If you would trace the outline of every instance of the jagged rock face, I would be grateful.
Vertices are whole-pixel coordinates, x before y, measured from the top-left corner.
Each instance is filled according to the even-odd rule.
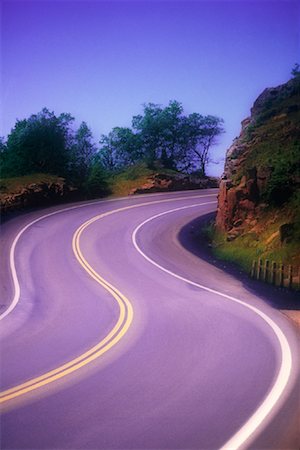
[[[238,168],[241,162],[241,158],[245,158],[250,145],[245,141],[247,127],[251,124],[251,117],[244,119],[241,123],[242,127],[241,132],[239,137],[234,140],[232,144],[229,148],[226,153],[225,165],[223,174],[222,179],[231,180],[232,176],[236,174]]]
[[[254,222],[256,209],[260,196],[260,189],[266,182],[267,177],[265,168],[259,168],[259,170],[255,167],[247,170],[238,183],[233,180],[235,176],[246,159],[247,155],[251,149],[251,145],[245,139],[245,133],[247,128],[251,123],[251,118],[247,118],[242,123],[242,128],[240,136],[233,143],[227,151],[224,172],[220,184],[220,188],[218,200],[218,209],[216,221],[217,227],[223,231],[228,231],[234,228],[240,227],[246,219]],[[239,235],[236,229],[234,232],[235,237]]]
[[[256,208],[258,206],[259,192],[256,173],[252,173],[252,178],[244,176],[238,186],[233,186],[231,182],[227,180],[221,180],[218,201],[218,210],[216,222],[218,228],[224,231],[228,231],[234,228],[240,227],[245,221],[245,220],[255,222]]]
[[[254,103],[251,109],[251,116],[252,118],[256,117],[265,109],[266,105],[271,104],[274,99],[278,98],[283,95],[286,96],[293,94],[295,84],[295,80],[293,79],[282,85],[278,86],[274,88],[266,88],[259,96]]]
[[[11,193],[2,193],[0,199],[1,211],[1,215],[5,215],[10,212],[26,208],[42,206],[53,203],[56,203],[60,201],[64,201],[71,198],[75,191],[74,189],[67,185],[62,178],[60,182],[46,183],[47,182],[32,183],[23,188],[19,192]]]
[[[159,174],[155,174],[150,177],[144,185],[134,189],[130,193],[130,195],[154,192],[161,192],[181,190],[206,189],[204,188],[218,188],[218,180],[215,178],[209,178],[201,179],[194,176],[185,175],[181,174],[171,175]]]
[[[219,229],[228,233],[228,240],[232,240],[243,232],[244,227],[250,224],[255,225],[260,213],[267,205],[264,204],[264,196],[273,173],[276,161],[283,157],[285,151],[299,152],[299,134],[300,86],[299,79],[292,79],[287,83],[278,87],[264,90],[254,103],[250,117],[242,121],[242,127],[240,135],[233,143],[227,151],[224,171],[221,181],[220,186],[216,224]],[[293,179],[293,185],[299,185],[299,180]],[[278,155],[276,160],[272,153]]]

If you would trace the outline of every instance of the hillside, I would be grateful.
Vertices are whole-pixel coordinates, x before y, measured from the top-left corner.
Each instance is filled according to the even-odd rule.
[[[17,177],[0,179],[0,215],[3,217],[10,213],[31,208],[44,207],[55,204],[73,201],[93,199],[107,196],[118,197],[130,195],[193,189],[218,188],[219,179],[212,177],[201,178],[194,175],[183,174],[178,172],[164,169],[158,171],[154,171],[147,168],[145,164],[138,164],[128,168],[117,174],[105,177],[105,189],[104,191],[103,176],[100,177],[100,181],[95,178],[93,186],[95,193],[90,190],[77,188],[68,183],[64,178],[48,174],[34,174]]]
[[[145,164],[141,163],[130,167],[118,174],[109,178],[109,185],[110,191],[113,196],[121,196],[152,193],[155,192],[161,192],[187,190],[213,188],[217,188],[219,183],[218,179],[214,177],[201,177],[194,175],[184,174],[177,171],[165,169],[161,169],[158,171],[148,169]]]
[[[213,239],[214,250],[217,256],[237,262],[247,270],[250,270],[253,259],[261,258],[300,267],[300,79],[299,75],[285,84],[274,88],[266,89],[256,100],[251,110],[251,116],[243,121],[240,135],[227,151],[225,169],[220,186],[216,224]]]

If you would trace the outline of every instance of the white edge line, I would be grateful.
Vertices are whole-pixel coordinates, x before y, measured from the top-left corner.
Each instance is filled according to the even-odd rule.
[[[281,353],[281,366],[276,381],[261,405],[239,430],[221,447],[221,450],[233,450],[241,448],[250,438],[254,439],[254,433],[258,433],[261,429],[265,421],[281,397],[288,383],[292,368],[292,356],[290,347],[286,337],[278,325],[266,314],[257,308],[244,302],[241,300],[187,279],[165,268],[146,255],[137,244],[137,234],[144,225],[155,219],[164,215],[184,209],[200,206],[216,202],[205,202],[207,203],[196,204],[172,209],[155,215],[145,220],[135,228],[132,234],[132,241],[135,248],[147,261],[166,273],[176,278],[189,284],[225,298],[231,301],[239,304],[251,310],[264,320],[270,327],[274,333],[280,345]]]
[[[56,214],[72,210],[104,203],[143,198],[173,194],[178,194],[185,191],[175,191],[173,192],[161,193],[132,196],[102,200],[93,201],[60,209],[46,214],[37,218],[29,223],[20,230],[16,236],[11,246],[9,258],[10,264],[10,269],[13,281],[14,295],[10,304],[4,312],[0,316],[0,320],[2,320],[12,312],[18,304],[20,297],[20,287],[15,264],[15,251],[17,243],[24,232],[34,224]],[[163,200],[160,202],[179,200],[212,196],[217,195],[213,193],[203,194],[199,188],[199,194],[194,196],[186,196],[175,198],[170,195],[170,199]],[[197,192],[197,190],[191,190],[188,192]],[[131,206],[137,206],[140,204],[138,203]],[[159,201],[155,201],[157,204]],[[154,202],[149,202],[150,204]]]

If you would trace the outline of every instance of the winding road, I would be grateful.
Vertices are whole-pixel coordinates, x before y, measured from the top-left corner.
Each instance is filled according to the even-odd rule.
[[[0,279],[2,286],[0,318],[1,358],[1,449],[236,449],[241,448],[298,449],[299,443],[299,338],[288,321],[235,278],[199,258],[183,247],[178,238],[181,229],[197,217],[213,212],[216,208],[217,190],[207,190],[169,193],[93,202],[49,209],[24,215],[8,221],[2,227],[1,240],[2,254]]]

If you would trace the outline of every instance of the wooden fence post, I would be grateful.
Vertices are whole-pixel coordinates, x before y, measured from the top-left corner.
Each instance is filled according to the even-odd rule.
[[[291,265],[289,265],[288,268],[288,281],[287,286],[288,288],[292,288],[293,281],[292,277],[293,279],[293,269]]]
[[[256,273],[256,265],[257,267],[256,262],[256,260],[253,260],[252,263],[251,272],[250,274],[252,278],[254,278]]]
[[[260,280],[261,279],[262,269],[262,259],[260,258],[258,259],[257,274],[257,280]]]
[[[263,272],[263,281],[267,282],[269,277],[269,260],[265,260],[265,262]]]
[[[276,285],[276,268],[277,270],[276,262],[272,261],[271,276],[271,280],[270,280],[273,285]]]
[[[284,286],[284,266],[285,265],[281,264],[279,266],[279,286]]]
[[[291,265],[286,266],[282,263],[279,264],[274,261],[271,262],[268,260],[263,261],[260,257],[258,260],[253,260],[250,273],[250,276],[259,280],[270,283],[276,286],[285,287],[292,289],[300,290],[300,267],[294,267]]]

